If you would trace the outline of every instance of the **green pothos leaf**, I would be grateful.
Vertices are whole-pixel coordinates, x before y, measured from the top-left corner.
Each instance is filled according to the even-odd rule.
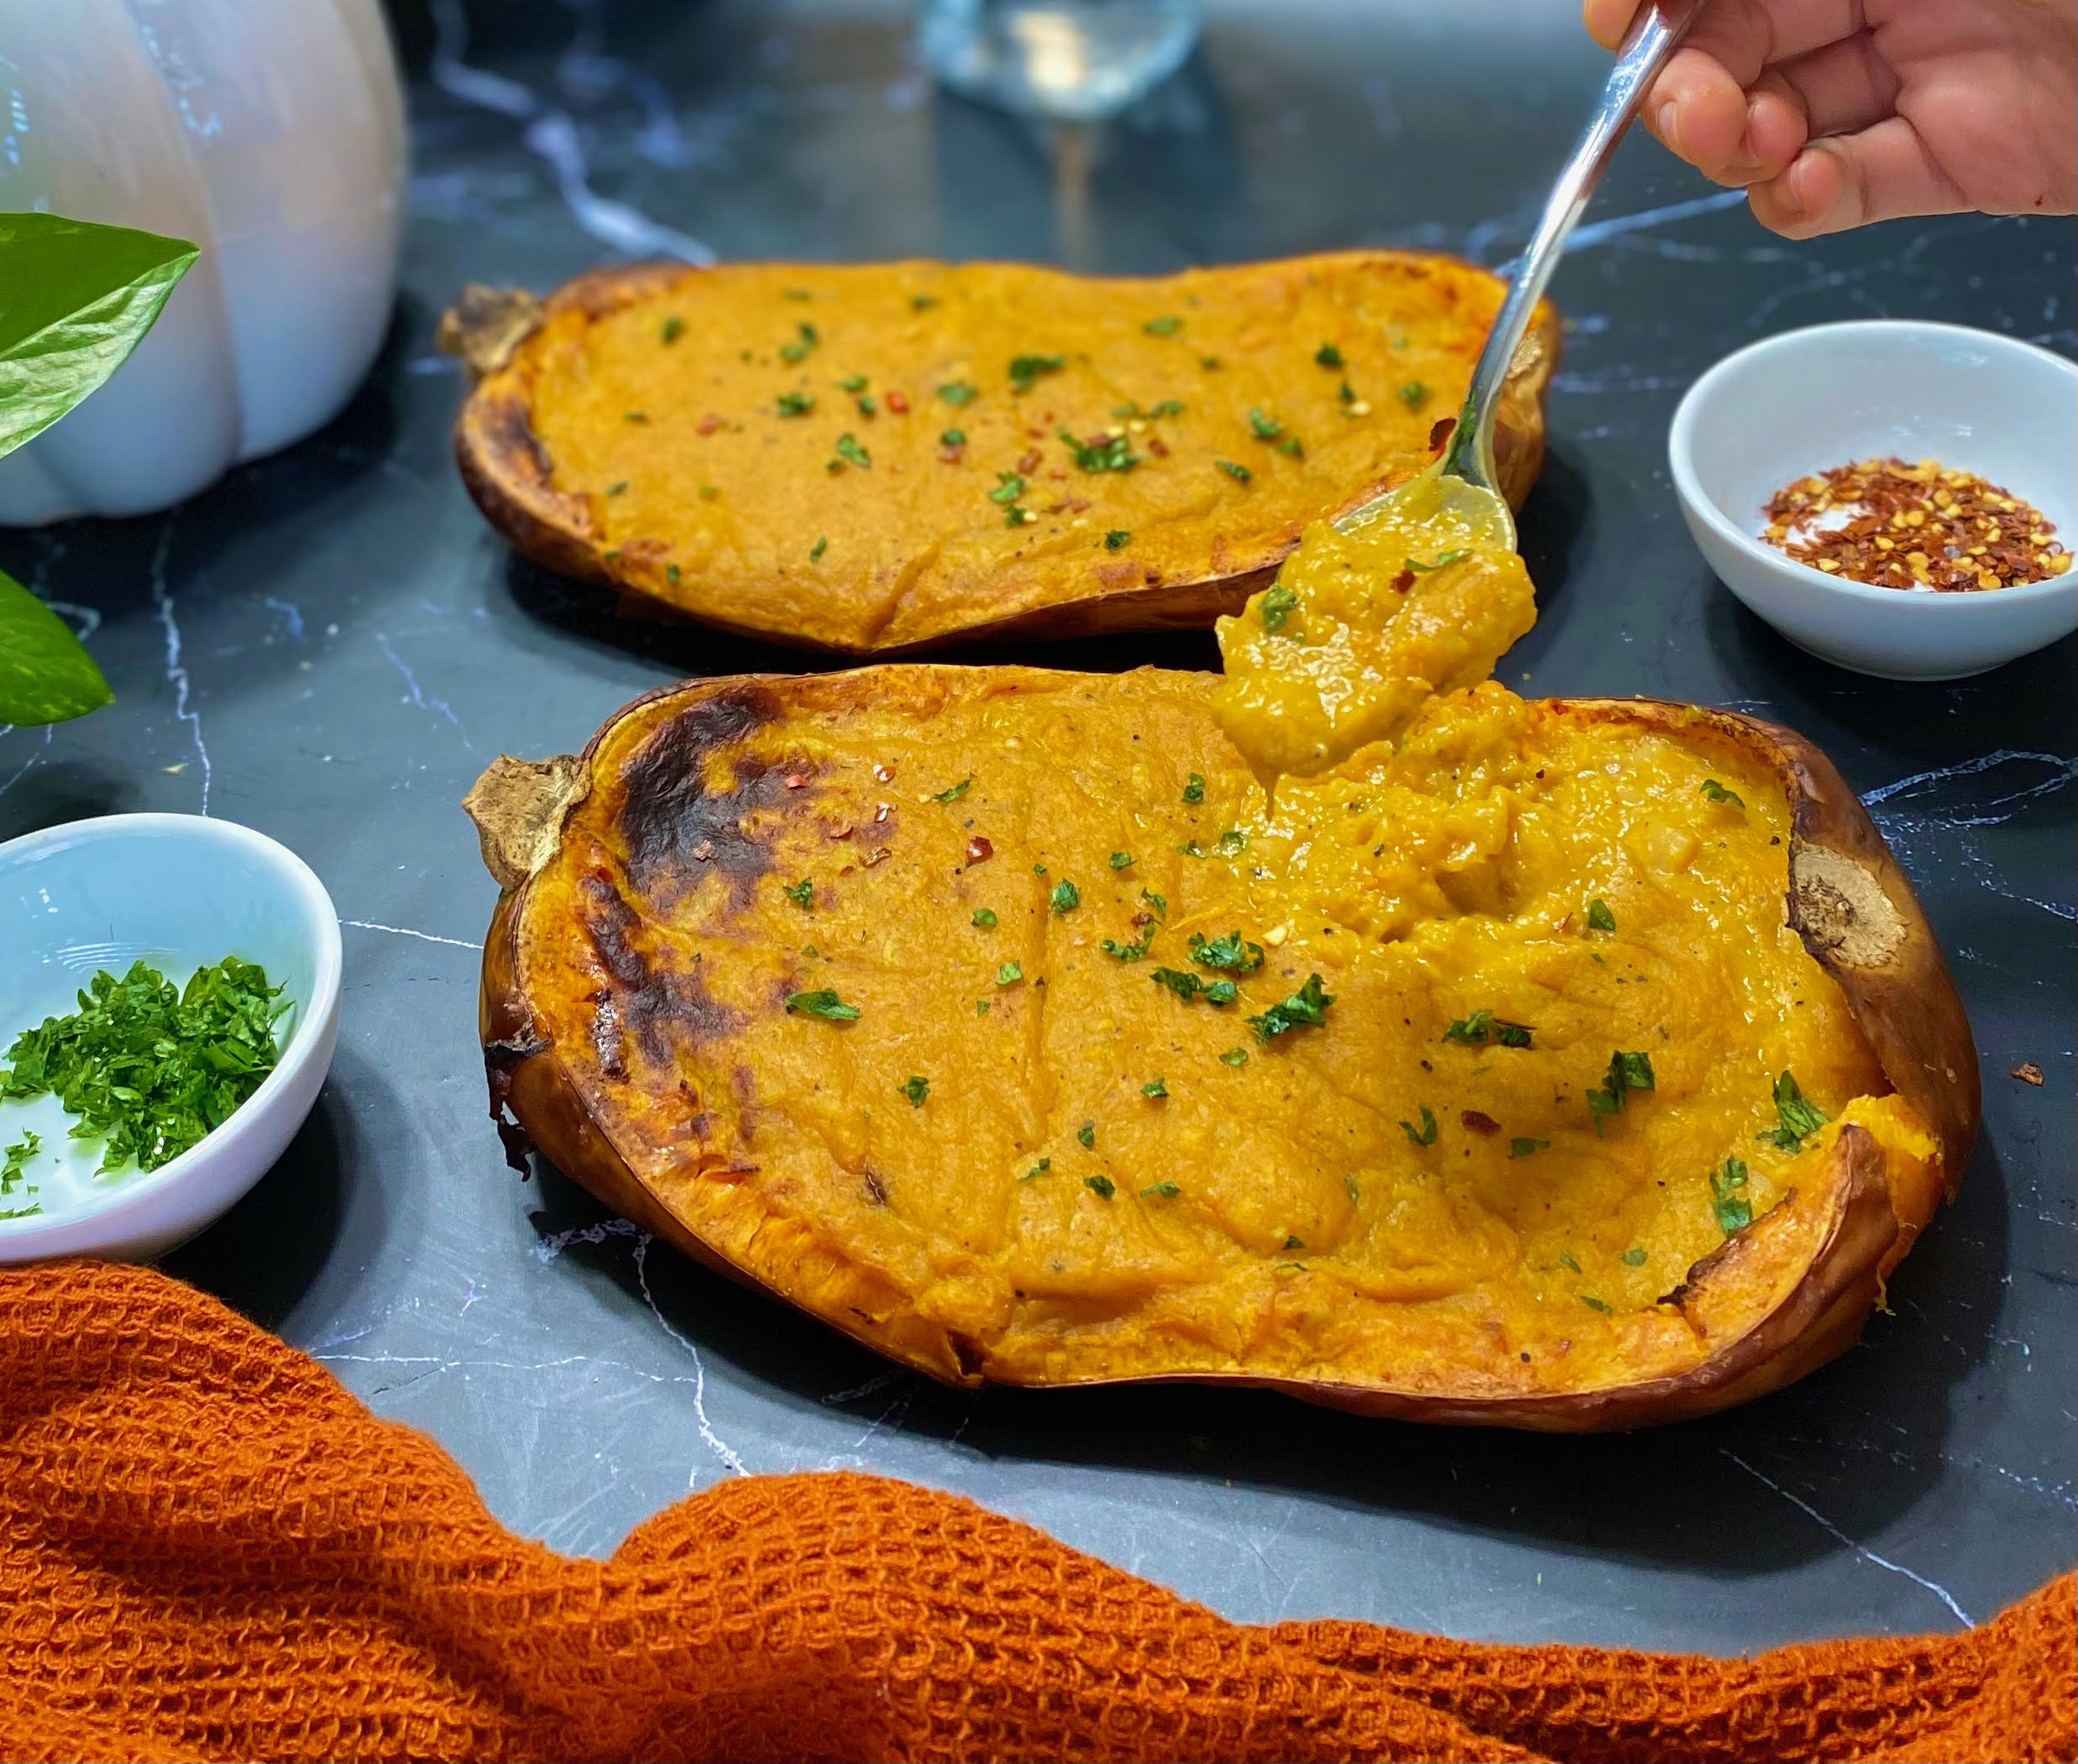
[[[24,443],[94,391],[122,364],[157,317],[172,288],[200,254],[194,243],[126,228],[104,226],[39,212],[0,213],[0,457]]]
[[[76,717],[110,703],[114,696],[98,667],[62,620],[24,586],[0,571],[0,723],[29,725],[55,723]]]

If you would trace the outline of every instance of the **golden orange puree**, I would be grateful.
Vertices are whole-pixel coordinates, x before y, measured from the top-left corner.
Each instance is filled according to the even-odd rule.
[[[1217,621],[1226,678],[1215,697],[1215,715],[1259,777],[1320,775],[1370,742],[1395,740],[1431,697],[1485,680],[1501,655],[1534,624],[1533,590],[1521,559],[1473,528],[1437,495],[1438,480],[1426,474],[1407,486],[1374,519],[1346,532],[1325,521],[1310,526],[1272,586],[1251,598],[1243,613]]]

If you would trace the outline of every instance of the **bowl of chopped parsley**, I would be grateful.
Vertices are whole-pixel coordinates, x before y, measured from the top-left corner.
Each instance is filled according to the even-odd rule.
[[[337,916],[322,883],[292,851],[253,830],[201,816],[140,813],[54,826],[0,845],[0,1264],[84,1254],[145,1260],[166,1252],[217,1218],[280,1158],[313,1105],[334,1051],[342,955]]]

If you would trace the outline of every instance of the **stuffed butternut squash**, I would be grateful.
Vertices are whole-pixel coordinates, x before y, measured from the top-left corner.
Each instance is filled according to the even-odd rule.
[[[1059,1385],[1145,1378],[1242,1381],[1374,1414],[1568,1431],[1636,1425],[1705,1412],[1786,1383],[1849,1344],[1894,1264],[1956,1180],[1976,1128],[1976,1063],[1959,1001],[1912,892],[1866,814],[1824,758],[1787,731],[1741,716],[1647,701],[1526,701],[1489,683],[1437,695],[1317,771],[1244,759],[1218,676],[898,665],[810,678],[755,677],[667,688],[618,712],[578,756],[494,764],[469,801],[502,893],[484,955],[482,1029],[495,1112],[627,1217],[903,1363],[950,1382]]]
[[[1206,626],[1265,584],[1306,523],[1348,508],[1429,463],[1458,408],[1503,285],[1489,272],[1439,256],[1353,252],[1144,279],[1093,279],[1015,264],[640,265],[579,276],[541,303],[475,288],[443,322],[443,336],[480,376],[458,417],[455,446],[464,482],[491,523],[537,560],[741,632],[854,655],[905,651],[950,640]],[[1557,359],[1557,322],[1547,306],[1518,359],[1504,399],[1496,442],[1504,488],[1519,502],[1541,462],[1543,390]]]

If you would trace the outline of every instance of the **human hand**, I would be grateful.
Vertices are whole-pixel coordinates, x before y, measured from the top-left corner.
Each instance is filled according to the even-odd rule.
[[[1713,0],[1648,93],[1642,114],[1652,134],[1716,182],[1747,188],[1751,211],[1764,225],[1789,238],[1806,238],[1894,217],[1977,210],[1992,213],[2072,213],[2078,207],[2078,0]],[[1621,39],[1641,0],[1583,0],[1583,21],[1595,40],[1613,50]]]

